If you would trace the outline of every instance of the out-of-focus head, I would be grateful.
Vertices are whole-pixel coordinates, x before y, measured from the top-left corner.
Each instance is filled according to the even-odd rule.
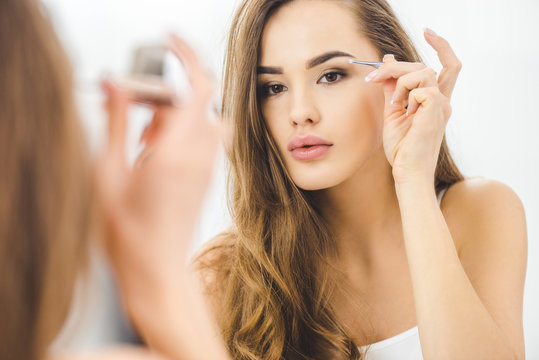
[[[45,348],[58,332],[68,311],[75,279],[85,261],[87,241],[91,191],[85,139],[76,114],[70,64],[47,17],[46,10],[37,0],[2,0],[0,5],[0,153],[2,166],[0,179],[0,320],[0,358],[21,359],[35,359],[41,356]]]

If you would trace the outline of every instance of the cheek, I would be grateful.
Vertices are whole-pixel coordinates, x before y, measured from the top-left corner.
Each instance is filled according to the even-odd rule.
[[[286,112],[286,104],[282,102],[276,105],[275,100],[273,100],[261,105],[262,116],[271,135],[281,152],[287,148],[287,140],[293,132],[293,127],[289,124],[288,115]]]
[[[383,113],[384,99],[381,87],[375,84],[364,84],[355,82],[341,91],[335,91],[334,94],[326,99],[324,108],[321,111],[325,118],[332,123],[332,131],[339,132],[339,138],[348,146],[352,146],[356,147],[370,143],[381,141],[382,137],[383,123]]]
[[[340,94],[334,98],[333,104],[328,104],[322,111],[330,124],[326,129],[330,132],[335,143],[334,151],[328,160],[323,170],[319,175],[325,177],[326,181],[318,186],[326,188],[336,185],[349,178],[366,166],[371,166],[373,159],[379,158],[376,154],[383,150],[383,114],[384,98],[382,88],[376,85],[362,84],[362,88],[358,86],[355,90]]]

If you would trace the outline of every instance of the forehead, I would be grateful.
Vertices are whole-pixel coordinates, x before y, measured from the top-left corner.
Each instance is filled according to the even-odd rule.
[[[363,57],[370,58],[377,55],[376,50],[365,37],[361,34],[357,16],[347,7],[335,0],[295,0],[279,8],[269,19],[264,29],[262,38],[260,63],[264,65],[276,65],[289,63],[295,61],[304,61],[312,57],[328,51],[340,50],[345,51],[359,58]]]

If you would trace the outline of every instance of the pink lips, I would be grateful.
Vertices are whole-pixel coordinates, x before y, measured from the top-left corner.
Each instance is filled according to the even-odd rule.
[[[292,139],[289,143],[287,148],[291,153],[293,157],[297,160],[304,161],[313,160],[322,157],[330,148],[333,144],[321,138],[317,137],[313,135],[308,135],[304,136],[297,136]]]

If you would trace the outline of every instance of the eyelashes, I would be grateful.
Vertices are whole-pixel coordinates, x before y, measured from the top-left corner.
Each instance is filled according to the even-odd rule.
[[[275,83],[271,84],[272,83],[264,85],[260,88],[262,89],[261,95],[265,97],[272,96],[276,95],[287,89],[284,85],[279,84]]]
[[[344,70],[331,70],[326,72],[317,80],[317,84],[331,85],[339,82],[348,75]],[[260,96],[264,98],[275,96],[289,89],[284,85],[274,82],[270,82],[260,86],[259,89]]]
[[[331,71],[326,73],[317,81],[320,83],[333,83],[338,81],[347,75],[342,71]],[[322,81],[324,79],[327,81]]]

